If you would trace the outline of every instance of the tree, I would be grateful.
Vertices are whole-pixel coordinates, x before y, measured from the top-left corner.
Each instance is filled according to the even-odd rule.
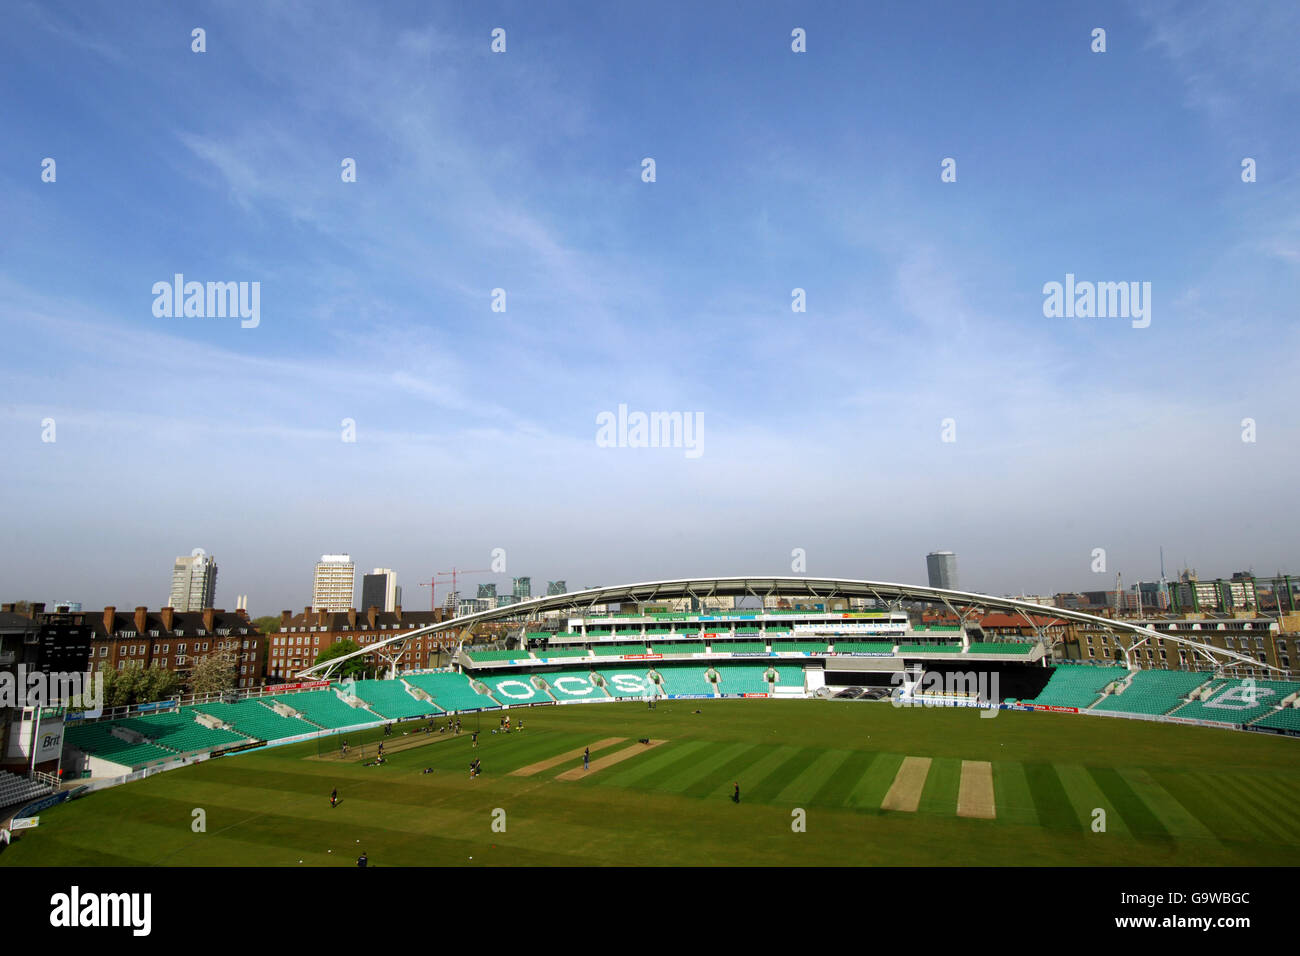
[[[221,693],[234,688],[237,682],[236,669],[236,656],[233,652],[222,650],[204,657],[196,664],[190,674],[189,689],[192,694],[206,694]]]
[[[267,635],[278,633],[281,625],[279,616],[264,616],[256,618],[252,622],[260,634]]]
[[[139,702],[157,701],[166,700],[176,696],[180,693],[183,683],[179,675],[174,671],[155,665],[143,671],[141,683],[141,695]]]
[[[181,680],[176,673],[154,664],[148,668],[132,667],[102,671],[104,681],[103,702],[106,707],[118,707],[168,699],[177,695],[181,687]]]
[[[320,664],[362,649],[354,640],[345,639],[321,651],[315,660],[315,664]],[[366,671],[368,666],[364,658],[358,657],[347,661],[341,664],[337,672],[338,678],[361,677]]]

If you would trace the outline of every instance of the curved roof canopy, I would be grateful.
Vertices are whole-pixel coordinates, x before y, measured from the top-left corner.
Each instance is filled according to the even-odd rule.
[[[592,588],[558,595],[550,595],[463,616],[403,632],[359,650],[304,669],[297,674],[298,678],[327,677],[347,659],[378,653],[394,665],[407,640],[451,630],[467,630],[482,622],[536,617],[546,612],[565,611],[578,616],[604,604],[644,604],[681,598],[751,597],[761,601],[776,596],[798,601],[849,598],[874,599],[889,607],[900,607],[905,601],[944,605],[963,621],[975,612],[995,610],[1017,615],[1047,643],[1043,625],[1033,619],[1036,615],[1084,624],[1130,635],[1126,658],[1147,639],[1167,640],[1189,647],[1216,667],[1244,665],[1276,671],[1274,667],[1232,650],[1219,648],[1167,631],[1159,631],[1131,622],[1010,598],[925,586],[840,578],[818,578],[801,576],[687,578]]]

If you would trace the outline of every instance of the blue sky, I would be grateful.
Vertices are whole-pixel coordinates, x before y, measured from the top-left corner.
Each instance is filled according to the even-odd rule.
[[[414,583],[436,569],[487,567],[492,548],[506,548],[509,572],[578,585],[715,573],[789,573],[792,548],[806,550],[808,574],[923,581],[925,551],[958,551],[962,586],[999,592],[1102,588],[1158,573],[1158,546],[1208,575],[1300,569],[1295,550],[1297,323],[1300,290],[1299,8],[1289,4],[923,4],[542,4],[152,3],[19,3],[6,6],[0,40],[0,317],[6,343],[0,433],[10,457],[1,481],[0,592],[6,598],[160,605],[174,556],[202,546],[219,560],[218,606],[245,592],[255,614],[305,606],[317,555],[348,550],[361,568],[395,567],[410,606],[428,599]],[[1125,318],[1045,319],[1042,286],[1069,272],[1083,280],[1151,282],[1151,327],[1135,330]],[[191,280],[261,282],[261,321],[154,317],[152,285],[179,272]],[[619,407],[702,415],[704,451],[597,447],[596,415]],[[1095,547],[1107,548],[1108,574],[1089,572]],[[1242,157],[1257,160],[1258,182],[1241,182]],[[790,51],[792,28],[807,30],[807,53]],[[1107,30],[1107,52],[1090,52],[1092,28]],[[342,158],[357,160],[357,183],[341,182]],[[957,182],[939,181],[944,157],[957,160]],[[42,158],[57,160],[57,182],[41,182]],[[490,51],[493,28],[507,30],[506,53]],[[191,52],[192,28],[206,29],[206,53]],[[807,312],[791,312],[793,288],[807,290]],[[641,181],[642,158],[655,158],[657,182]],[[506,289],[507,312],[491,311],[492,289]],[[1242,442],[1242,418],[1256,419],[1257,441]],[[356,421],[356,442],[341,441],[343,418]],[[945,418],[956,420],[956,442],[940,441]]]

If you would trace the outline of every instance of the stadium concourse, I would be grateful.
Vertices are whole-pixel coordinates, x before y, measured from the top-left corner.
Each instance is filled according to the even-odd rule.
[[[1131,670],[1123,666],[1060,662],[1048,667],[1043,643],[1028,641],[975,641],[960,627],[915,625],[903,611],[873,610],[838,612],[758,609],[705,615],[588,615],[571,620],[567,631],[519,633],[515,648],[460,647],[449,669],[403,673],[386,680],[309,681],[235,698],[167,705],[110,719],[69,721],[66,735],[65,778],[123,778],[170,768],[207,757],[360,730],[387,723],[510,708],[623,700],[725,698],[888,697],[899,703],[926,703],[1072,712],[1300,735],[1300,683],[1224,676],[1220,671]]]

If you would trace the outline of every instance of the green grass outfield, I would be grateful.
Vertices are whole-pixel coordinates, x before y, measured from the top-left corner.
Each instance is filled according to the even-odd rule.
[[[53,807],[0,858],[0,867],[31,865],[350,865],[364,848],[372,865],[1258,865],[1300,865],[1300,740],[1118,719],[1007,711],[990,720],[963,709],[897,709],[887,704],[807,700],[664,701],[652,712],[641,702],[513,710],[527,722],[525,734],[482,735],[476,752],[467,734],[394,754],[386,767],[318,759],[315,742],[213,760]],[[509,773],[611,736],[629,739],[593,754],[593,761],[649,737],[669,741],[574,781],[555,779],[581,762],[572,760],[528,777]],[[963,760],[991,762],[997,819],[972,819],[956,815]],[[879,809],[907,756],[932,758],[914,813]],[[191,832],[193,809],[206,810],[207,833]],[[1090,828],[1097,807],[1107,811],[1106,833]],[[792,832],[794,809],[806,810],[806,832]],[[505,833],[491,829],[495,808],[505,810]],[[484,775],[469,780],[468,763],[477,754]],[[332,810],[327,795],[337,785],[342,803]],[[742,786],[742,804],[729,800],[734,781]],[[480,718],[485,729],[498,725],[497,713]]]

